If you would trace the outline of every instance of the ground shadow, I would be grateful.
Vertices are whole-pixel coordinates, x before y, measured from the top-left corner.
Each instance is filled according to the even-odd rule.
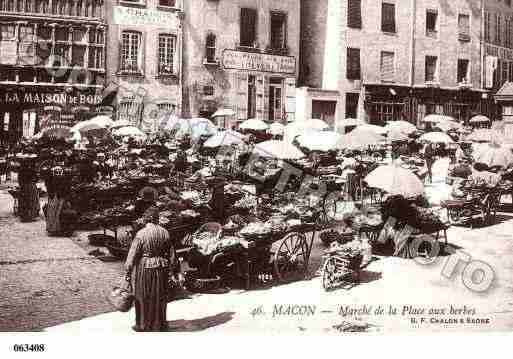
[[[167,332],[193,332],[205,330],[209,328],[215,327],[226,323],[233,319],[235,312],[225,312],[214,315],[198,319],[188,320],[183,320],[183,319],[172,321],[168,321],[167,326],[168,324]]]
[[[365,270],[361,270],[359,276],[359,280],[358,284],[369,283],[376,281],[382,278],[382,274],[381,272],[377,272]]]

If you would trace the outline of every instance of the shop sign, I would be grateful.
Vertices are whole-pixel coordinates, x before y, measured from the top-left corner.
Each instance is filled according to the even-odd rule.
[[[115,25],[119,25],[132,26],[136,25],[149,26],[162,26],[174,28],[179,28],[179,21],[176,13],[167,11],[162,11],[154,9],[142,8],[137,8],[121,6],[114,6],[113,21]]]
[[[75,95],[64,93],[52,93],[20,91],[8,91],[0,95],[0,104],[54,104],[65,105],[69,104],[80,105],[98,105],[102,100],[101,95],[91,95],[81,94]]]
[[[486,55],[493,56],[497,57],[502,60],[509,60],[513,61],[513,50],[505,48],[492,45],[486,45]]]
[[[290,56],[282,56],[266,54],[245,52],[233,50],[224,50],[222,59],[223,67],[226,69],[233,69],[250,71],[267,72],[295,75],[296,69],[296,62],[294,57]]]

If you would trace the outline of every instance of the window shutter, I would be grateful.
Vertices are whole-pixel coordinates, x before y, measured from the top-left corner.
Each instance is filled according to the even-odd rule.
[[[396,32],[395,15],[395,4],[386,3],[382,3],[382,31],[385,32],[389,32],[394,33]]]
[[[462,41],[470,41],[470,19],[468,15],[460,14],[458,18],[459,38]]]
[[[381,80],[389,82],[394,81],[394,53],[392,52],[381,52],[381,61],[380,65],[381,75]]]
[[[256,16],[257,14],[255,9],[245,8],[241,8],[240,31],[240,45],[247,46],[252,46],[255,40],[256,36]]]
[[[360,49],[351,48],[347,48],[347,67],[346,74],[348,79],[356,80],[360,79]]]
[[[247,119],[247,74],[235,72],[236,86],[236,95],[237,117],[240,121],[240,119]]]
[[[265,106],[264,99],[265,95],[264,78],[266,78],[262,75],[258,75],[255,80],[256,80],[255,87],[256,85],[256,117],[261,120],[265,120]]]
[[[362,27],[361,10],[361,0],[348,0],[348,27],[353,28],[357,28],[361,29]]]
[[[296,106],[295,99],[296,79],[292,77],[285,79],[285,106],[286,117],[288,121],[293,121],[295,116]]]

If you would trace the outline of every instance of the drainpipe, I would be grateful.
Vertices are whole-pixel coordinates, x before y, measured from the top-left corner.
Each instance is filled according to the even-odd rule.
[[[410,64],[410,93],[413,94],[413,89],[415,82],[415,63],[416,59],[415,54],[415,38],[416,24],[416,20],[417,0],[413,0],[412,3],[411,29],[410,38],[410,55],[411,53],[410,59],[411,63]],[[412,96],[410,96],[410,110],[412,114],[416,112],[415,111],[412,106],[413,102]]]
[[[484,37],[484,33],[485,11],[484,0],[481,0],[481,12],[480,33],[480,59],[479,63],[480,77],[480,89],[484,89],[484,68],[483,63],[485,54]]]

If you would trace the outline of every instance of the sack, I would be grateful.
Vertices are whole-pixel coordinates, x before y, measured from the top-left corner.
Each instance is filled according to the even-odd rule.
[[[120,312],[128,312],[132,308],[134,300],[134,296],[132,293],[131,285],[128,284],[127,288],[114,287],[108,298],[110,303]]]

